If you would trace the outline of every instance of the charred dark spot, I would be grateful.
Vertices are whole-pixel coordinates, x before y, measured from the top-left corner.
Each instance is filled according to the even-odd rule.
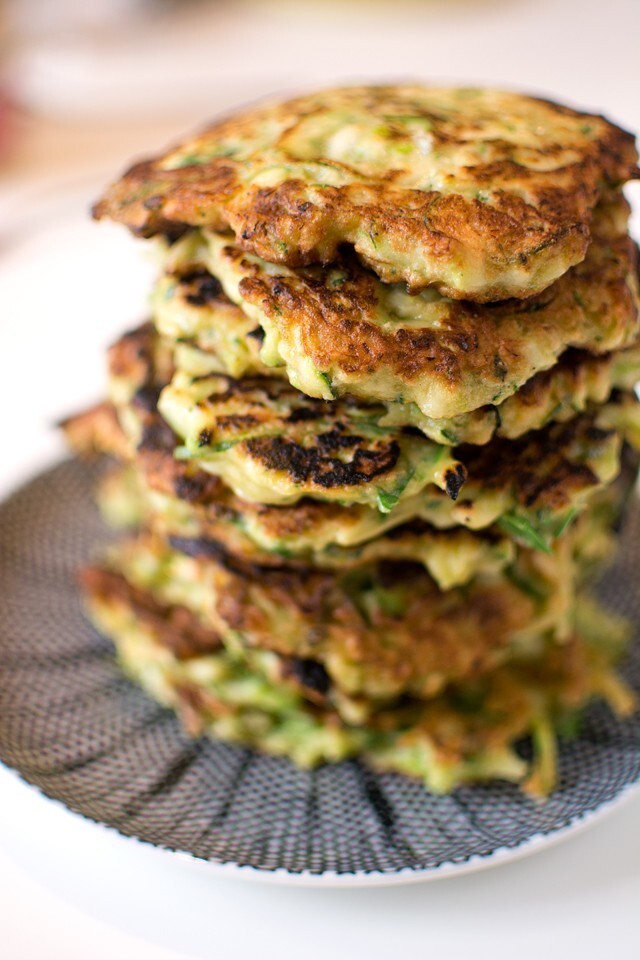
[[[603,429],[593,424],[586,429],[585,434],[588,440],[598,443],[600,443],[607,439],[614,431]]]
[[[342,423],[336,423],[333,429],[319,435],[316,439],[318,449],[324,453],[329,454],[333,451],[340,450],[350,449],[361,443],[363,438],[357,435],[351,435],[344,432],[345,428]]]
[[[272,291],[275,296],[279,296],[283,294],[285,291],[283,286],[279,283],[275,283],[272,288]]]
[[[385,537],[390,540],[397,540],[402,538],[407,535],[416,536],[433,533],[433,526],[425,520],[419,518],[415,518],[407,522],[391,529],[385,533]]]
[[[181,475],[175,478],[174,486],[174,490],[177,497],[182,500],[189,502],[195,502],[199,499],[201,492],[201,485],[195,477],[186,475]]]
[[[309,201],[305,201],[298,204],[298,211],[302,213],[306,212],[314,205]]]
[[[143,423],[141,438],[138,447],[138,451],[155,451],[172,452],[178,443],[178,439],[168,424],[160,417],[156,417]]]
[[[170,536],[168,541],[172,549],[193,558],[204,557],[219,560],[226,558],[227,552],[222,544],[215,540],[206,538],[186,538]]]
[[[169,246],[171,246],[184,236],[188,229],[186,225],[174,224],[176,225],[165,224],[164,230],[162,231],[161,235]]]
[[[225,416],[219,416],[216,420],[217,429],[219,433],[228,431],[232,433],[237,433],[245,430],[260,423],[259,419],[253,415],[249,414],[232,414]],[[201,443],[199,439],[199,445],[206,445]]]
[[[598,481],[589,463],[592,457],[598,457],[600,445],[607,442],[610,432],[595,425],[590,418],[583,416],[574,418],[566,423],[553,423],[543,429],[532,432],[517,440],[494,439],[491,444],[481,447],[464,446],[458,449],[460,459],[464,461],[474,482],[486,488],[512,489],[518,503],[529,508],[544,508],[556,509],[565,507],[576,491],[596,485]],[[589,451],[589,444],[593,444],[594,449]]]
[[[519,502],[524,504],[527,508],[531,508],[546,501],[552,503],[556,506],[561,506],[568,502],[570,492],[572,487],[580,488],[598,485],[598,479],[594,472],[586,464],[572,464],[563,460],[550,474],[539,480],[534,476],[524,476],[522,485],[516,491]]]
[[[209,428],[205,428],[200,431],[197,442],[198,447],[202,447],[207,446],[211,443],[212,436],[212,432]]]
[[[171,548],[195,559],[204,558],[211,560],[236,576],[252,582],[260,581],[282,591],[286,594],[295,598],[301,609],[305,609],[305,601],[303,597],[298,596],[297,589],[301,584],[316,579],[321,589],[326,582],[333,582],[319,574],[315,568],[300,566],[293,568],[283,566],[275,568],[258,564],[234,554],[221,542],[208,538],[186,538],[174,536],[167,539]]]
[[[325,697],[331,686],[331,680],[323,665],[315,660],[302,658],[291,658],[284,666],[285,675],[289,675],[302,686],[315,693]]]
[[[287,419],[288,422],[293,423],[303,422],[317,420],[323,416],[323,412],[318,407],[307,406],[309,407],[300,407],[292,410]]]
[[[252,399],[251,395],[257,392],[264,394],[271,400],[289,399],[295,395],[295,391],[287,382],[264,376],[244,377],[236,379],[224,374],[215,372],[191,377],[192,383],[203,382],[214,377],[218,388],[208,395],[208,399],[219,405],[240,396],[248,396]],[[226,383],[226,389],[220,389],[222,383]],[[258,402],[262,402],[264,398],[260,398]]]
[[[508,368],[504,361],[499,354],[494,355],[493,367],[495,376],[499,379],[503,381],[506,377],[508,373]]]
[[[401,584],[411,584],[416,578],[424,580],[424,567],[419,563],[409,560],[381,560],[377,566],[374,587],[376,583],[380,586],[386,589],[391,589]]]
[[[382,444],[376,449],[356,449],[350,461],[345,462],[331,455],[334,450],[356,447],[361,438],[346,436],[331,431],[317,438],[315,447],[307,448],[285,437],[269,437],[252,439],[246,442],[246,448],[250,455],[267,469],[284,472],[297,484],[310,483],[326,489],[364,485],[376,478],[391,471],[398,461],[400,449],[396,441]]]
[[[220,497],[220,483],[219,478],[200,470],[192,474],[187,472],[187,465],[174,460],[174,464],[180,468],[180,472],[174,476],[172,485],[174,493],[178,498],[188,502],[205,504]]]
[[[447,494],[453,501],[457,500],[459,493],[467,478],[467,471],[465,467],[462,463],[458,463],[447,471],[445,475],[445,485]]]
[[[155,413],[160,393],[160,388],[153,385],[146,385],[137,390],[133,398],[133,405],[149,413]]]
[[[222,297],[223,293],[221,285],[217,279],[205,270],[197,270],[185,275],[181,279],[181,283],[194,288],[185,294],[185,298],[187,302],[195,306],[203,306]]]

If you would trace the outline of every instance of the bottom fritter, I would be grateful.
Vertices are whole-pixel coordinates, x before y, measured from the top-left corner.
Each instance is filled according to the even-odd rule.
[[[187,731],[195,736],[204,734],[253,747],[269,754],[285,755],[303,768],[362,755],[375,767],[418,777],[434,792],[448,791],[463,783],[500,779],[516,782],[533,792],[547,794],[556,782],[556,738],[575,728],[581,711],[595,697],[603,697],[619,715],[634,710],[634,698],[612,669],[624,645],[625,627],[582,598],[575,607],[572,633],[560,642],[549,640],[534,651],[529,647],[484,673],[451,682],[427,699],[408,694],[382,699],[341,690],[322,663],[307,655],[283,654],[277,647],[251,648],[230,644],[186,604],[170,603],[110,568],[93,566],[82,575],[89,614],[97,627],[114,641],[123,669],[156,699],[177,711]],[[527,736],[532,741],[532,759],[526,760],[520,746]]]

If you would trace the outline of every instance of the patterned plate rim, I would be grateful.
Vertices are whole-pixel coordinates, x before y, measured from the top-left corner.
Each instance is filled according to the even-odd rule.
[[[199,858],[187,852],[124,833],[112,826],[73,809],[29,780],[15,767],[0,760],[0,766],[26,789],[37,795],[45,802],[69,815],[125,842],[132,847],[149,847],[177,859],[202,873],[236,879],[251,883],[328,888],[407,885],[461,876],[515,862],[556,846],[591,829],[640,794],[640,781],[628,784],[618,795],[595,809],[578,816],[569,823],[546,832],[540,832],[512,846],[502,846],[485,855],[473,855],[464,862],[444,862],[436,866],[425,868],[405,868],[387,871],[356,871],[349,873],[301,871],[289,871],[284,868],[260,868],[229,861]]]
[[[457,876],[515,861],[574,836],[603,819],[625,802],[640,793],[640,779],[629,780],[612,796],[590,809],[578,811],[562,823],[532,832],[528,837],[501,844],[486,852],[469,853],[464,859],[445,859],[427,866],[422,865],[346,870],[302,868],[298,870],[280,866],[261,866],[222,856],[201,856],[160,840],[141,836],[134,831],[126,832],[116,825],[75,807],[74,803],[57,796],[22,770],[20,764],[6,758],[0,761],[6,769],[27,787],[33,788],[44,798],[79,818],[129,840],[171,853],[182,861],[214,874],[256,882],[306,886],[345,887],[399,885]],[[0,509],[24,493],[32,484],[61,470],[70,461],[63,461],[40,473],[0,502]]]

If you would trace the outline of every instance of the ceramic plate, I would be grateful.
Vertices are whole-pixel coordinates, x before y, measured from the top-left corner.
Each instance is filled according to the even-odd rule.
[[[124,678],[114,661],[111,646],[88,625],[81,612],[73,573],[108,537],[91,500],[92,470],[70,460],[37,477],[0,507],[0,758],[43,792],[78,813],[127,835],[197,859],[236,875],[300,883],[380,884],[432,878],[487,866],[531,852],[577,830],[620,801],[640,779],[640,715],[623,723],[600,704],[589,710],[579,738],[560,747],[560,787],[546,803],[533,802],[508,785],[463,788],[446,797],[431,796],[422,786],[400,776],[376,774],[355,760],[309,772],[297,770],[287,760],[262,757],[244,749],[206,740],[188,740],[171,711],[161,708]],[[618,559],[599,590],[606,605],[640,623],[640,589],[636,575],[640,540],[640,508],[634,504],[625,522]],[[640,691],[640,645],[637,638],[623,670],[629,682]]]

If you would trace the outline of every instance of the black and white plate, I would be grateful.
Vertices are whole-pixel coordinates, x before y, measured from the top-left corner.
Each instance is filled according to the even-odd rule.
[[[640,779],[640,716],[620,722],[601,704],[589,710],[579,738],[560,747],[560,786],[547,802],[534,802],[507,785],[464,788],[447,797],[434,797],[419,785],[399,776],[375,774],[355,760],[305,773],[283,759],[266,758],[239,747],[185,738],[174,715],[153,702],[120,674],[110,647],[83,619],[73,575],[107,536],[91,500],[92,472],[70,460],[37,477],[0,506],[0,758],[48,797],[127,836],[196,858],[219,870],[256,878],[302,883],[363,885],[412,881],[476,869],[532,852],[590,823],[632,791]],[[636,574],[640,546],[640,508],[634,504],[626,520],[618,560],[601,585],[601,595],[607,605],[640,625],[640,587]],[[624,669],[627,680],[640,691],[640,637],[636,641]]]

